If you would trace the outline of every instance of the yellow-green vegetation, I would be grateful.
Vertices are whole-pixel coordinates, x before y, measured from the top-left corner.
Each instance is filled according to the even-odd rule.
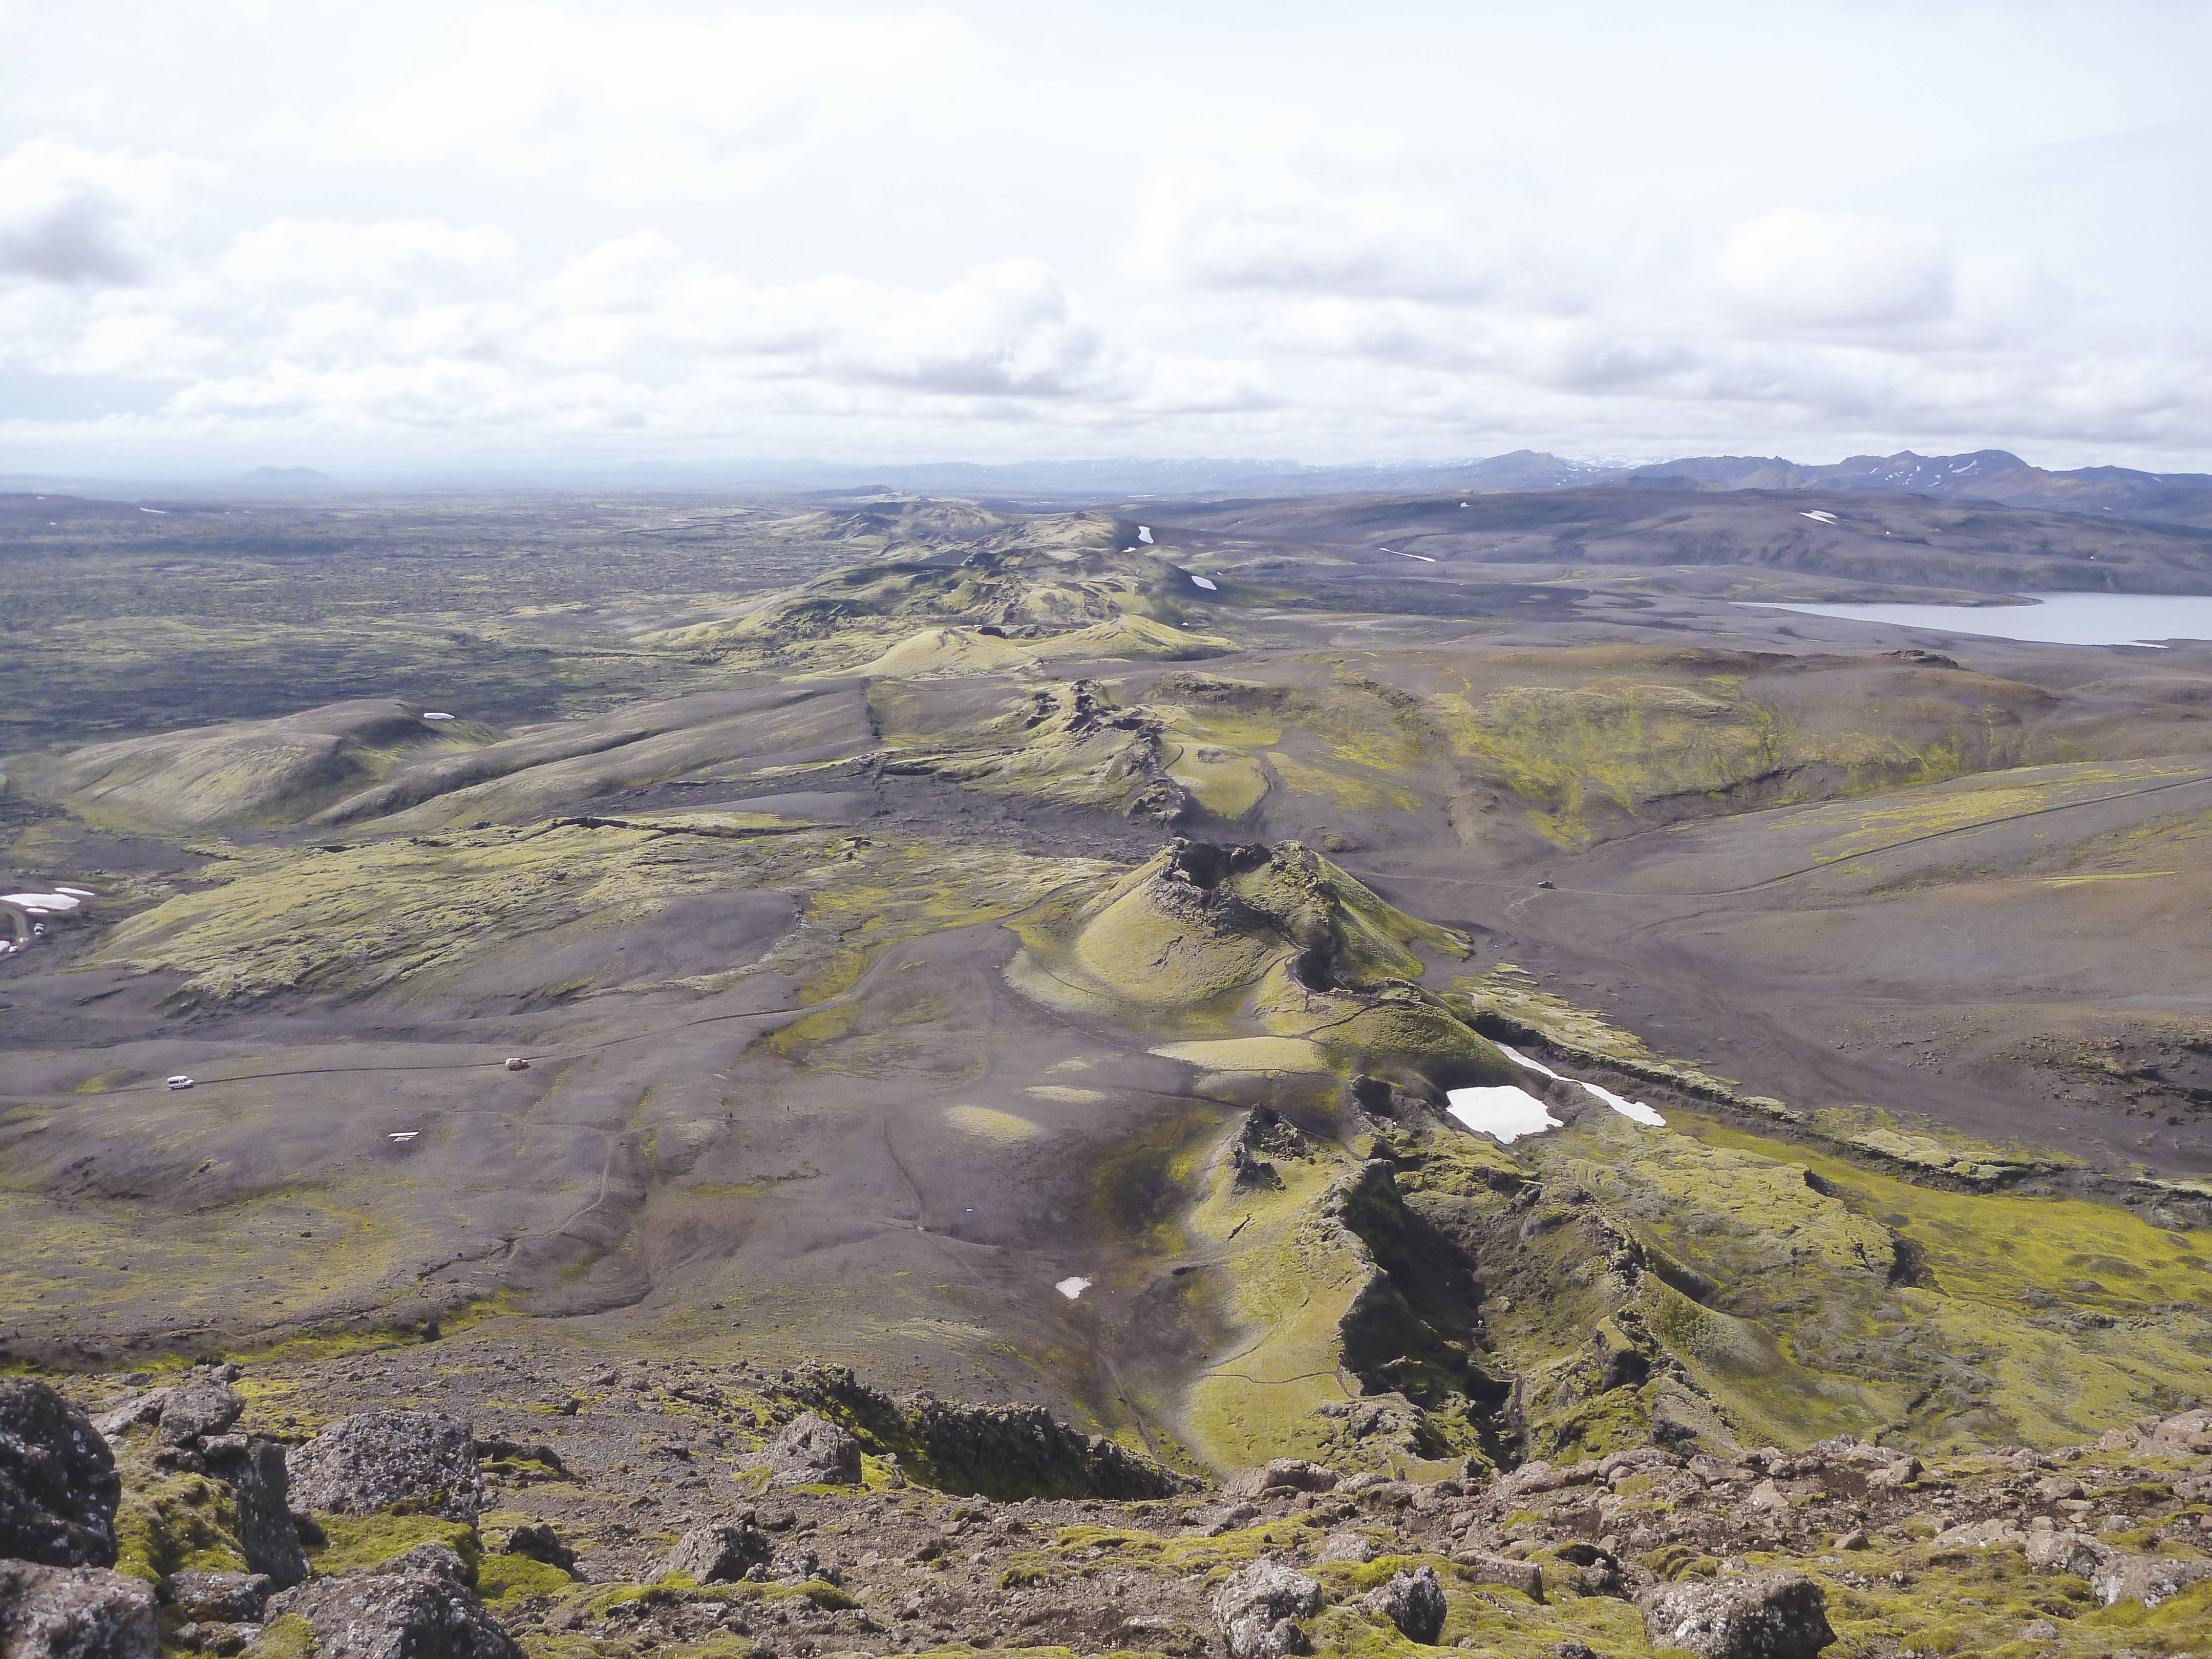
[[[1158,675],[1136,696],[1125,684],[1079,680],[1037,688],[988,714],[910,684],[878,681],[868,694],[884,740],[908,767],[924,768],[975,787],[1027,793],[1066,804],[1169,812],[1181,805],[1228,823],[1247,818],[1279,784],[1292,796],[1322,801],[1344,812],[1419,811],[1424,799],[1408,785],[1420,779],[1430,750],[1407,729],[1423,723],[1418,700],[1330,665],[1299,662],[1285,670],[1312,684],[1272,684],[1181,671]]]
[[[732,857],[712,815],[646,827],[565,824],[532,832],[488,830],[363,842],[335,851],[299,848],[243,850],[214,872],[216,883],[128,919],[101,942],[100,959],[182,974],[191,994],[210,1000],[244,1000],[288,988],[368,989],[464,965],[488,947],[514,936],[635,923],[684,891],[728,884]]]
[[[1013,1114],[969,1104],[959,1104],[945,1109],[945,1118],[954,1128],[988,1141],[1016,1143],[1036,1139],[1045,1132],[1034,1121]]]
[[[975,539],[972,551],[957,562],[890,559],[838,570],[770,601],[736,623],[699,625],[669,633],[664,641],[726,659],[755,660],[802,671],[906,675],[995,672],[1053,655],[1172,657],[1209,654],[1227,644],[1179,628],[1189,584],[1162,558],[1119,546],[1112,519],[1095,513],[1015,523]]]
[[[402,757],[417,758],[426,752],[462,752],[484,740],[481,728],[428,725],[415,708],[382,699],[342,704],[272,720],[246,722],[93,745],[58,756],[22,756],[10,765],[9,785],[36,799],[60,803],[86,823],[106,828],[177,832],[292,822],[384,776]]]
[[[866,662],[824,672],[903,678],[956,677],[1036,670],[1048,661],[1112,659],[1182,660],[1222,655],[1235,649],[1233,642],[1221,635],[1189,630],[1141,615],[1124,613],[1080,629],[1011,639],[1004,632],[951,627],[921,629]]]
[[[1816,1317],[1786,1271],[1757,1276],[1764,1316],[1790,1316],[1788,1344],[1810,1364],[1909,1377],[1931,1391],[1897,1427],[1917,1444],[1963,1448],[2014,1440],[2045,1445],[2077,1442],[2212,1389],[2212,1293],[2204,1280],[2212,1231],[2159,1226],[2124,1208],[2055,1194],[1961,1191],[1917,1183],[1814,1150],[1784,1146],[1686,1114],[1674,1124],[1684,1141],[1717,1152],[1743,1149],[1800,1169],[1844,1211],[1888,1227],[1905,1259],[1905,1271],[1878,1289],[1869,1275],[1820,1272]]]
[[[1324,1156],[1310,1162],[1281,1162],[1279,1189],[1244,1189],[1221,1167],[1185,1227],[1212,1258],[1206,1270],[1188,1276],[1185,1294],[1196,1312],[1235,1335],[1235,1346],[1208,1366],[1191,1389],[1179,1430],[1202,1460],[1222,1469],[1251,1467],[1279,1455],[1316,1455],[1332,1449],[1340,1425],[1315,1414],[1323,1405],[1341,1404],[1358,1393],[1358,1384],[1343,1371],[1340,1322],[1374,1269],[1355,1237],[1319,1213],[1322,1196],[1347,1170],[1343,1160]]]
[[[1136,1566],[1181,1575],[1203,1573],[1216,1582],[1237,1568],[1267,1555],[1312,1545],[1319,1522],[1301,1515],[1209,1534],[1164,1534],[1128,1528],[1092,1524],[1058,1528],[1049,1546],[1028,1556],[1028,1564],[1049,1574],[1110,1555],[1118,1566]]]
[[[1231,822],[1246,817],[1266,795],[1269,785],[1267,773],[1250,757],[1206,743],[1177,742],[1170,748],[1164,761],[1167,775],[1187,791],[1201,809],[1216,818]]]
[[[686,812],[367,842],[335,850],[302,848],[241,849],[210,873],[213,884],[129,918],[100,942],[100,960],[182,974],[188,994],[209,1001],[244,1000],[302,988],[356,993],[407,981],[429,986],[471,972],[477,984],[520,972],[515,990],[583,996],[620,963],[592,957],[574,981],[545,986],[543,966],[562,947],[587,945],[652,919],[681,896],[769,886],[796,890],[821,925],[764,960],[683,984],[709,990],[763,967],[802,973],[817,998],[846,988],[881,946],[951,925],[993,921],[1032,903],[1054,884],[1097,872],[1103,865],[897,839],[878,841],[761,821],[757,815]]]
[[[1394,1149],[1407,1205],[1465,1249],[1482,1285],[1486,1359],[1522,1380],[1522,1430],[1532,1455],[1577,1456],[1645,1441],[1662,1420],[1743,1443],[1799,1446],[1844,1432],[1930,1450],[2074,1443],[2212,1390],[2212,1298],[2202,1279],[2212,1234],[2156,1226],[2119,1207],[2054,1194],[1930,1186],[1677,1109],[1663,1131],[1594,1112],[1568,1128],[1504,1150],[1445,1131],[1400,1140]]]
[[[1928,1174],[1980,1185],[1989,1185],[2028,1175],[2078,1166],[2079,1160],[2014,1141],[2002,1146],[1934,1125],[1908,1127],[1886,1110],[1860,1106],[1850,1108],[1821,1108],[1804,1115],[1802,1121],[1814,1133],[1845,1148]]]
[[[1327,1053],[1320,1044],[1301,1037],[1253,1036],[1203,1040],[1159,1045],[1152,1050],[1162,1056],[1206,1067],[1209,1072],[1276,1073],[1325,1073],[1330,1068]]]
[[[1117,868],[1097,860],[1043,857],[986,847],[901,838],[853,838],[826,862],[799,863],[822,858],[819,848],[795,847],[788,850],[781,884],[801,897],[810,920],[833,942],[826,957],[817,963],[800,952],[821,948],[793,938],[763,961],[780,972],[805,966],[803,997],[816,1002],[849,988],[869,962],[887,947],[951,927],[1003,921],[1033,907],[1062,888],[1099,880]]]
[[[533,1602],[560,1598],[572,1589],[577,1580],[562,1568],[526,1556],[501,1553],[485,1553],[477,1562],[477,1593],[495,1613],[508,1615]]]
[[[1346,813],[1372,812],[1392,809],[1405,812],[1417,812],[1424,802],[1418,793],[1369,773],[1357,773],[1340,766],[1302,760],[1287,752],[1276,751],[1265,757],[1267,768],[1288,791],[1294,794],[1322,799]]]
[[[1121,810],[1152,787],[1167,787],[1164,762],[1171,747],[1161,720],[1149,708],[1118,705],[1109,688],[1093,679],[1053,682],[979,709],[964,698],[946,698],[913,681],[875,680],[868,687],[868,704],[882,740],[900,770],[927,770],[971,788],[1026,795],[1058,805]]]
[[[1455,671],[1460,684],[1429,700],[1436,726],[1476,776],[1530,802],[1529,823],[1550,839],[1570,845],[1587,839],[1607,815],[1695,816],[1698,803],[1759,786],[1764,799],[1783,802],[1943,779],[2021,758],[2022,717],[2049,700],[2040,689],[1963,671],[1897,667],[1869,676],[1861,665],[1839,664],[1831,674],[1765,673],[1772,661],[1726,652],[1611,646],[1487,653],[1476,672]]]
[[[1066,894],[1017,921],[1026,949],[1008,971],[1015,986],[1050,1006],[1110,1015],[1160,1035],[1200,1042],[1265,1036],[1304,1042],[1334,1069],[1423,1077],[1449,1085],[1505,1077],[1507,1063],[1439,1000],[1413,985],[1424,966],[1411,947],[1464,957],[1464,939],[1400,912],[1324,859],[1295,842],[1233,850],[1180,842],[1103,892]],[[1250,1065],[1238,1052],[1193,1054],[1206,1065]],[[1283,1045],[1268,1048],[1262,1069],[1277,1067],[1299,1051]]]
[[[429,1515],[381,1511],[367,1515],[319,1514],[316,1517],[325,1542],[308,1547],[309,1562],[319,1571],[334,1574],[362,1571],[382,1564],[422,1543],[439,1543],[453,1548],[468,1566],[477,1567],[483,1557],[475,1527]]]
[[[2201,775],[2204,766],[2186,762],[2142,761],[2022,767],[1955,781],[1942,788],[1909,791],[1876,802],[1827,805],[1794,816],[1792,832],[1811,836],[1810,857],[1814,863],[1837,863],[1897,842],[2015,817],[2124,789]]]
[[[151,1460],[157,1445],[149,1431],[140,1429],[114,1442],[118,1472],[125,1481],[125,1494],[116,1512],[117,1571],[150,1582],[176,1571],[243,1571],[246,1564],[238,1538],[238,1516],[228,1488],[221,1482],[189,1472],[156,1470]]]
[[[149,1308],[164,1324],[203,1324],[235,1318],[243,1285],[270,1324],[314,1319],[337,1301],[383,1282],[421,1247],[416,1229],[392,1211],[392,1188],[375,1171],[363,1170],[337,1180],[277,1183],[185,1211],[92,1194],[60,1200],[38,1189],[52,1171],[37,1158],[27,1157],[0,1170],[0,1231],[21,1245],[0,1255],[0,1300],[18,1310],[43,1311],[60,1305],[102,1314]],[[144,1126],[164,1137],[185,1170],[201,1155],[194,1147],[222,1144],[222,1121],[179,1110],[167,1095]],[[379,1346],[395,1340],[390,1329],[293,1338],[285,1350],[295,1356]],[[21,1121],[34,1124],[41,1118],[26,1111]]]
[[[253,1659],[313,1659],[318,1649],[309,1621],[298,1614],[286,1613],[268,1620],[257,1638],[243,1650]]]

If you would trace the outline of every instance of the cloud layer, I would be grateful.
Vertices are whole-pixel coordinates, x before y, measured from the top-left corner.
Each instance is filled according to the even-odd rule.
[[[357,476],[494,463],[568,465],[786,455],[862,459],[1244,453],[1322,460],[1471,454],[1524,444],[1601,455],[2008,445],[2047,459],[2212,467],[2212,332],[2183,272],[2209,234],[2189,206],[2212,150],[2172,60],[2201,14],[2116,11],[2091,39],[2067,15],[1941,9],[1708,12],[1660,28],[1639,9],[1382,8],[1356,23],[1226,9],[1200,23],[1141,4],[1070,19],[982,7],[752,12],[670,3],[225,9],[234,29],[193,28],[153,5],[13,6],[15,37],[44,42],[0,82],[0,468],[182,468],[303,460]],[[1923,52],[1901,63],[1880,30],[1911,16]]]

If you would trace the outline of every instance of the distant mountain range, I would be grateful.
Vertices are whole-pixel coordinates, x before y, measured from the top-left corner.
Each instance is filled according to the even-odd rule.
[[[1807,465],[1777,457],[1693,457],[1638,467],[1583,462],[1526,449],[1462,462],[1310,466],[1286,461],[1154,460],[1029,463],[997,466],[962,464],[866,469],[792,463],[780,481],[784,488],[840,488],[849,479],[922,492],[1066,498],[1248,495],[1274,498],[1338,494],[1524,491],[1616,484],[1666,484],[1713,490],[1862,491],[1918,495],[2212,529],[2212,473],[2160,474],[2116,467],[2046,471],[2000,449],[1932,457],[1905,451],[1885,457],[1857,456],[1832,465]]]
[[[2212,473],[2160,474],[2112,466],[2052,471],[2034,466],[2007,451],[1984,450],[1950,456],[1923,456],[1907,450],[1886,457],[1856,456],[1831,465],[1802,465],[1780,458],[1706,457],[1676,460],[1612,475],[1639,483],[1676,482],[1697,487],[1725,489],[1873,491],[1917,495],[2212,527]]]
[[[875,489],[1042,506],[1162,499],[1270,499],[1345,495],[1482,494],[1625,485],[1723,491],[1880,492],[2023,507],[2212,531],[2212,473],[2156,473],[2112,466],[2046,471],[2001,449],[1930,457],[1907,451],[1812,466],[1778,457],[1700,456],[1635,466],[1583,461],[1528,449],[1463,461],[1310,465],[1291,460],[1139,459],[882,465],[795,459],[595,467],[586,473],[545,468],[352,486],[308,467],[262,466],[245,474],[188,483],[0,476],[0,490],[64,492],[97,499],[222,498],[242,494],[305,496],[351,491],[579,488],[679,491],[735,489],[848,494]]]

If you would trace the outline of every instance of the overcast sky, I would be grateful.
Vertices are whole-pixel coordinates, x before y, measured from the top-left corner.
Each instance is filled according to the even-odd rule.
[[[804,456],[866,461],[1131,456],[1442,459],[1528,447],[1594,458],[2013,447],[2036,461],[2212,470],[2211,6],[2052,3],[1528,4],[1079,0],[761,8],[635,0],[617,4],[0,0],[0,471],[179,471],[304,463],[349,477],[495,465],[566,466]]]

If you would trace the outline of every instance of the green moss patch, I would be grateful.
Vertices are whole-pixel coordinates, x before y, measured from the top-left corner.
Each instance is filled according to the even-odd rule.
[[[309,1560],[318,1571],[334,1575],[366,1570],[386,1562],[421,1544],[433,1541],[450,1547],[473,1569],[481,1574],[485,1558],[475,1528],[437,1516],[385,1512],[365,1516],[321,1513],[315,1516],[326,1541],[308,1549]]]

